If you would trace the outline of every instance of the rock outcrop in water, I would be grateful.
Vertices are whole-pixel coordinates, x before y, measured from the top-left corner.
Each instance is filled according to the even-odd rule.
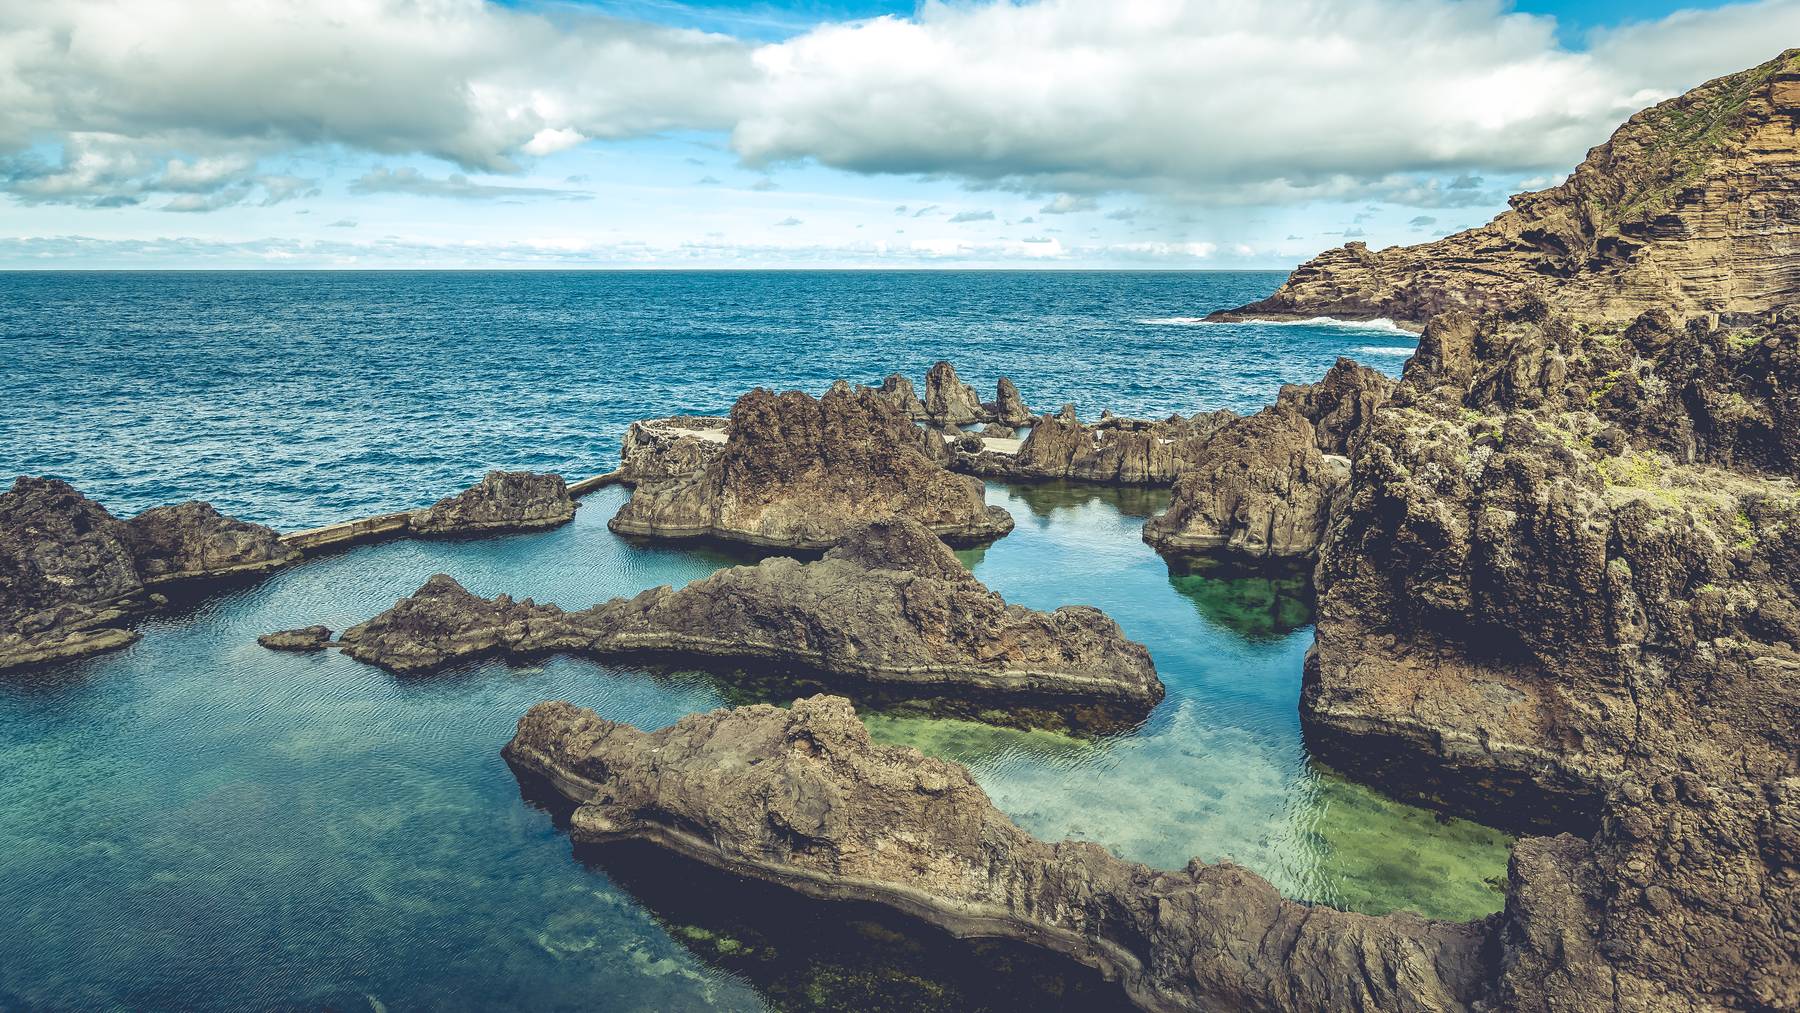
[[[1067,479],[1120,484],[1169,485],[1190,462],[1198,458],[1211,436],[1236,415],[1228,411],[1198,414],[1190,418],[1177,415],[1155,421],[1110,417],[1091,425],[1080,422],[1071,409],[1031,420],[1031,431],[1023,441],[993,441],[957,446],[951,467],[985,477],[1032,481]]]
[[[628,428],[621,447],[620,481],[628,485],[658,482],[699,473],[723,451],[729,428],[729,419],[724,417],[683,415],[662,419],[634,421]]]
[[[907,414],[916,420],[924,420],[926,416],[925,406],[917,395],[912,380],[901,374],[892,374],[885,378],[878,390],[881,394],[891,400]]]
[[[258,644],[268,649],[281,651],[304,652],[322,651],[330,645],[333,630],[323,625],[313,625],[308,627],[265,634],[258,637]]]
[[[1213,318],[1385,318],[1419,325],[1447,308],[1492,309],[1536,296],[1585,320],[1624,325],[1652,307],[1684,317],[1711,313],[1744,322],[1800,302],[1800,247],[1790,223],[1800,220],[1800,135],[1793,126],[1800,114],[1800,50],[1790,50],[1769,63],[1704,84],[1685,95],[1644,110],[1626,122],[1558,187],[1512,197],[1512,208],[1487,225],[1423,245],[1372,251],[1360,242],[1327,252],[1298,268],[1272,297]]]
[[[732,872],[780,883],[816,897],[866,899],[888,904],[963,935],[1010,937],[1046,946],[1119,977],[1133,999],[1150,1009],[1261,1010],[1438,1010],[1466,1008],[1484,982],[1483,927],[1430,922],[1406,914],[1377,918],[1286,901],[1262,878],[1238,866],[1193,863],[1180,872],[1157,871],[1115,858],[1099,845],[1082,842],[1044,843],[1026,834],[997,811],[966,769],[907,748],[875,746],[847,700],[824,696],[796,701],[791,711],[764,704],[689,716],[663,731],[646,733],[565,703],[542,703],[525,715],[504,754],[517,768],[543,777],[578,805],[570,834],[582,843],[640,838]]]
[[[61,480],[21,476],[0,499],[0,669],[75,657],[127,645],[138,635],[118,626],[149,603],[153,590],[181,583],[266,572],[299,558],[271,529],[222,516],[208,504],[195,502],[149,510],[124,522]]]
[[[947,472],[927,452],[927,440],[939,438],[919,428],[894,400],[873,389],[843,385],[815,399],[801,392],[778,394],[759,388],[739,399],[732,412],[728,438],[722,451],[698,473],[639,483],[631,499],[609,523],[620,534],[669,538],[713,537],[763,546],[819,551],[830,547],[851,531],[876,518],[899,515],[918,521],[945,539],[966,544],[990,540],[1011,530],[1012,518],[1002,509],[985,505],[983,488],[977,480]]]
[[[1679,327],[1655,312],[1622,329],[1571,324],[1537,304],[1480,319],[1452,313],[1434,318],[1394,397],[1381,409],[1357,459],[1349,500],[1330,535],[1318,571],[1320,615],[1301,706],[1313,754],[1353,774],[1499,824],[1590,827],[1607,791],[1650,761],[1757,773],[1759,779],[1800,775],[1800,706],[1792,690],[1800,673],[1800,469],[1800,314],[1750,328]]]
[[[1096,844],[1032,839],[997,811],[965,768],[906,748],[876,746],[846,700],[823,696],[796,701],[791,711],[763,704],[688,716],[665,730],[647,733],[562,702],[539,704],[523,717],[504,755],[522,773],[539,777],[577,804],[569,829],[577,842],[647,841],[732,873],[765,879],[819,898],[875,900],[964,935],[1015,938],[1053,949],[1117,977],[1138,1005],[1155,1010],[1613,1011],[1793,1008],[1800,995],[1793,926],[1800,910],[1800,788],[1792,778],[1761,784],[1652,767],[1617,788],[1595,837],[1526,838],[1514,849],[1504,912],[1472,923],[1433,922],[1403,913],[1374,917],[1286,900],[1264,879],[1239,866],[1192,862],[1182,871],[1159,871],[1115,858]]]
[[[413,512],[408,519],[410,529],[417,534],[428,536],[455,536],[538,530],[559,526],[573,520],[576,506],[561,475],[497,471],[489,471],[481,482],[460,493],[440,500],[431,507]]]
[[[938,361],[927,372],[924,403],[925,419],[938,426],[955,426],[984,421],[990,417],[973,387],[961,381],[952,365],[946,361]]]
[[[1395,385],[1390,378],[1347,359],[1340,359],[1318,383],[1284,386],[1275,405],[1247,418],[1232,418],[1197,443],[1183,463],[1169,509],[1146,524],[1143,537],[1160,552],[1177,556],[1210,556],[1239,562],[1308,561],[1314,557],[1350,478],[1350,455],[1358,450]]]
[[[1146,712],[1164,692],[1145,649],[1124,637],[1116,624],[1096,609],[1070,605],[1047,613],[1010,605],[983,586],[939,539],[913,520],[893,519],[869,524],[813,563],[781,557],[723,570],[678,590],[664,586],[573,613],[547,604],[475,597],[446,575],[435,576],[411,598],[340,636],[346,654],[400,673],[426,672],[465,657],[577,652],[606,657],[644,655],[775,663],[795,669],[911,688],[943,688],[1035,697],[1070,697],[1113,703]]]
[[[1007,427],[1018,427],[1030,423],[1034,417],[1032,412],[1026,407],[1016,385],[1008,378],[1003,376],[997,381],[996,396],[990,412],[996,422]]]

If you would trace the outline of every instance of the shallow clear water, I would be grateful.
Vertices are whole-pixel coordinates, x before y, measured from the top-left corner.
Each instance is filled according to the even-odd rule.
[[[538,700],[561,697],[649,728],[742,695],[713,676],[653,674],[561,658],[523,669],[484,663],[408,681],[335,655],[281,655],[255,646],[257,633],[318,621],[339,628],[374,614],[442,570],[484,595],[506,592],[574,606],[704,575],[734,560],[703,552],[626,544],[604,528],[625,493],[613,488],[588,499],[574,524],[553,532],[469,542],[393,542],[324,558],[144,622],[144,640],[116,654],[0,679],[0,907],[14,923],[0,937],[0,1008],[747,1008],[1101,1008],[1118,998],[1086,974],[1020,948],[967,945],[869,908],[792,903],[642,855],[578,854],[497,756],[519,714]],[[1151,325],[1133,320],[1200,313],[1272,288],[1270,276],[936,276],[865,279],[861,317],[840,305],[857,275],[747,277],[736,290],[715,276],[275,276],[175,277],[7,275],[0,313],[17,398],[0,399],[0,469],[62,474],[122,512],[196,493],[287,528],[433,499],[491,464],[597,471],[611,461],[622,420],[679,409],[718,410],[754,382],[821,388],[838,373],[866,380],[949,353],[985,388],[1003,366],[1037,403],[1070,399],[1140,412],[1254,405],[1282,381],[1310,379],[1354,346],[1399,339],[1353,328]],[[1170,695],[1141,729],[1091,741],[895,711],[865,715],[875,734],[967,762],[998,805],[1035,834],[1084,837],[1156,866],[1228,858],[1259,870],[1289,895],[1365,910],[1471,917],[1496,909],[1508,842],[1498,833],[1395,804],[1308,766],[1295,706],[1310,617],[1295,586],[1171,573],[1138,534],[1165,494],[1060,485],[989,486],[1018,521],[1013,535],[963,556],[990,586],[1031,607],[1097,604],[1151,649]],[[609,316],[581,292],[603,282],[643,290],[608,294]],[[700,338],[684,316],[660,330],[673,301],[707,323]],[[369,362],[411,363],[387,375]]]

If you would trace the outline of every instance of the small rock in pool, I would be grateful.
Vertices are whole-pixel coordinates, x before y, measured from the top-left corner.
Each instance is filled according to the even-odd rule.
[[[333,631],[324,625],[314,625],[303,628],[276,632],[258,637],[258,644],[271,650],[311,652],[326,649],[331,639]]]

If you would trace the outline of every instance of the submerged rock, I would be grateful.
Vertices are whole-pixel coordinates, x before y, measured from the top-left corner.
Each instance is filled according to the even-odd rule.
[[[272,650],[303,652],[322,651],[329,645],[332,635],[332,630],[324,625],[314,625],[303,628],[276,632],[259,636],[257,640],[259,645]]]
[[[801,392],[778,394],[759,388],[739,399],[732,412],[729,436],[722,452],[697,473],[639,484],[630,500],[609,523],[620,534],[668,538],[714,537],[764,546],[821,551],[871,519],[890,516],[911,517],[947,540],[969,543],[991,540],[1012,529],[1012,518],[1003,510],[985,505],[981,483],[946,471],[929,455],[928,442],[939,438],[917,427],[895,402],[874,389],[844,386],[815,399]]]
[[[1320,453],[1314,426],[1295,409],[1281,405],[1226,424],[1212,435],[1176,481],[1169,510],[1145,523],[1144,538],[1161,553],[1184,555],[1217,555],[1252,561],[1310,559],[1317,551],[1331,517],[1333,504],[1349,484],[1350,464],[1347,458]]]
[[[0,669],[76,657],[130,644],[138,634],[117,627],[152,601],[151,589],[180,582],[264,572],[299,558],[271,529],[221,516],[208,504],[194,502],[149,510],[127,523],[61,480],[21,476],[0,499]]]
[[[815,897],[869,899],[901,909],[961,935],[1014,938],[1056,950],[1118,978],[1137,1004],[1157,1010],[1465,1010],[1487,983],[1487,925],[1432,922],[1406,914],[1372,917],[1284,900],[1267,881],[1238,865],[1192,862],[1181,871],[1160,871],[1116,858],[1096,843],[1044,843],[1023,832],[996,809],[966,769],[907,748],[876,746],[846,699],[819,695],[796,701],[790,710],[764,704],[689,716],[660,732],[646,733],[565,703],[541,703],[524,716],[504,754],[519,770],[542,777],[577,804],[569,829],[574,840],[592,844],[628,838],[651,842],[727,871],[785,885]]]
[[[629,485],[661,481],[698,473],[724,450],[730,419],[721,417],[682,415],[663,419],[638,421],[631,424],[622,442],[620,480]]]
[[[1145,648],[1125,638],[1116,623],[1094,608],[1069,605],[1047,613],[1010,605],[979,582],[938,538],[914,521],[897,518],[868,524],[813,563],[782,557],[724,570],[679,589],[660,587],[574,613],[528,600],[480,599],[443,574],[432,578],[417,594],[340,637],[346,654],[403,673],[425,672],[459,659],[485,655],[519,656],[560,651],[604,656],[653,655],[779,663],[793,668],[909,687],[943,687],[1032,696],[1069,696],[1130,704],[1146,712],[1164,693]]]
[[[1634,115],[1556,187],[1511,197],[1511,208],[1488,224],[1422,245],[1373,251],[1360,241],[1324,253],[1298,268],[1272,297],[1212,317],[1216,319],[1386,318],[1419,325],[1446,309],[1488,310],[1534,296],[1590,321],[1623,325],[1652,307],[1684,315],[1760,316],[1800,302],[1800,276],[1788,227],[1800,206],[1800,138],[1792,126],[1800,111],[1800,49],[1791,49],[1766,64],[1709,82]]]
[[[431,536],[456,535],[538,530],[558,526],[573,519],[576,506],[561,475],[496,471],[487,473],[481,482],[458,494],[440,500],[430,508],[414,512],[409,519],[409,526],[415,533]]]
[[[974,389],[959,379],[954,368],[946,361],[939,361],[931,367],[927,375],[924,405],[926,419],[935,424],[953,426],[984,421],[988,415]]]
[[[1468,923],[1430,921],[1405,913],[1369,916],[1286,900],[1267,881],[1240,866],[1192,861],[1182,871],[1160,871],[1118,859],[1094,843],[1038,841],[1003,817],[964,767],[907,748],[875,746],[847,700],[819,695],[782,709],[764,704],[689,716],[650,734],[563,702],[539,703],[524,716],[503,754],[523,774],[539,777],[577,805],[568,826],[576,842],[646,841],[733,873],[778,883],[814,897],[875,900],[964,935],[1015,938],[1056,950],[1116,977],[1137,1004],[1152,1010],[1395,1010],[1470,1011],[1786,1009],[1800,997],[1792,922],[1800,908],[1800,785],[1790,778],[1760,786],[1659,769],[1619,786],[1598,835],[1522,839],[1514,850],[1504,913]]]

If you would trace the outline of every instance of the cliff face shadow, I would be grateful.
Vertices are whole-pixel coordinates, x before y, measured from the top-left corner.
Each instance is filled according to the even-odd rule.
[[[1169,584],[1212,622],[1250,641],[1279,640],[1315,621],[1315,597],[1310,572],[1300,567],[1254,568],[1216,562],[1169,559]]]
[[[959,939],[931,925],[877,904],[811,899],[783,887],[732,875],[638,841],[599,845],[573,845],[573,857],[632,895],[672,938],[704,962],[747,980],[774,1009],[802,1013],[854,1010],[870,1013],[920,1013],[949,1010],[977,1013],[1034,1013],[1038,1011],[1124,1011],[1133,1009],[1120,988],[1091,969],[1025,944],[1004,940]],[[514,768],[526,804],[548,811],[561,830],[574,807],[539,777]]]

